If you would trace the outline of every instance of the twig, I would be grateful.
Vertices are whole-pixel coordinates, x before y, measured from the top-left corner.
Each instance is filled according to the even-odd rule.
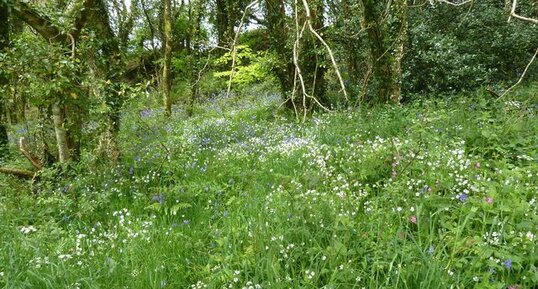
[[[521,83],[529,68],[536,58],[538,54],[538,47],[535,53],[530,61],[527,65],[525,69],[521,75],[519,79],[516,83],[501,94],[497,100],[501,99],[504,96],[510,91],[514,88]]]

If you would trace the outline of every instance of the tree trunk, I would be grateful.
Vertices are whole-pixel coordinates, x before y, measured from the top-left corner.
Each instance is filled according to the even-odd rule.
[[[363,11],[363,27],[367,29],[370,51],[370,55],[373,68],[373,74],[377,84],[377,94],[375,102],[383,103],[388,102],[399,103],[401,90],[400,88],[401,76],[401,71],[397,59],[392,50],[387,44],[389,38],[383,29],[382,24],[382,10],[377,2],[373,0],[361,0]]]
[[[56,137],[58,153],[60,163],[66,163],[69,159],[69,155],[68,140],[66,131],[64,125],[64,113],[59,103],[54,103],[52,106],[52,111],[54,127]]]
[[[172,27],[171,4],[171,0],[163,0],[163,22],[164,54],[164,58],[162,86],[164,101],[165,112],[167,116],[171,116],[172,112],[171,85],[172,87],[171,70],[172,44]]]
[[[231,35],[228,34],[229,30],[228,27],[229,21],[228,4],[228,0],[216,0],[216,21],[217,37],[218,45],[222,47],[226,47],[230,39]]]
[[[295,68],[293,63],[291,51],[290,47],[287,47],[287,43],[289,38],[289,32],[286,26],[286,22],[285,5],[283,0],[265,0],[266,10],[267,29],[269,34],[270,46],[277,56],[276,63],[273,67],[273,72],[276,76],[279,82],[282,94],[286,100],[293,89]],[[288,101],[288,107],[293,107],[293,103]]]
[[[104,0],[94,0],[96,5],[92,9],[92,14],[89,20],[91,27],[96,33],[98,38],[102,41],[101,50],[103,52],[104,60],[100,69],[106,78],[107,84],[103,91],[104,99],[108,107],[108,110],[105,116],[106,126],[105,131],[101,137],[101,143],[102,153],[106,154],[112,164],[116,163],[120,156],[120,151],[117,139],[120,127],[121,115],[121,110],[124,100],[120,93],[123,71],[124,67],[118,40],[114,34],[110,24],[107,8]]]
[[[0,2],[0,55],[9,45],[9,11],[6,2]],[[8,141],[7,126],[6,128],[7,119],[5,113],[6,111],[4,95],[0,95],[0,159],[4,156],[7,150]],[[7,78],[1,70],[0,72],[0,85],[4,85],[7,84]]]

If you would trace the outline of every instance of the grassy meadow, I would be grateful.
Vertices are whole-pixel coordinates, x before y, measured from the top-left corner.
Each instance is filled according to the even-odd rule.
[[[538,100],[535,88],[527,88],[497,102],[485,94],[418,101],[400,106],[364,106],[349,110],[314,114],[303,122],[297,122],[294,115],[277,109],[280,100],[270,94],[245,100],[216,98],[196,111],[194,117],[186,119],[180,111],[170,120],[159,110],[132,103],[125,108],[121,136],[122,158],[117,167],[110,168],[92,158],[92,152],[86,152],[81,164],[67,170],[47,169],[33,183],[0,175],[0,288],[7,288],[307,288],[538,288]],[[9,163],[29,166],[17,155]]]

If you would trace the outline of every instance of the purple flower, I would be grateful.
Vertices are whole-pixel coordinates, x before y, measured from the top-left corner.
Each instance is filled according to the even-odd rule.
[[[512,267],[512,260],[510,259],[508,259],[504,262],[504,266],[508,269],[510,270]]]
[[[140,115],[142,118],[146,118],[152,116],[153,112],[149,109],[145,109],[141,111],[140,114]]]
[[[464,193],[460,194],[458,198],[461,202],[465,202],[468,198],[468,195]]]
[[[161,204],[163,204],[165,200],[163,195],[161,194],[155,194],[152,198],[152,200]]]

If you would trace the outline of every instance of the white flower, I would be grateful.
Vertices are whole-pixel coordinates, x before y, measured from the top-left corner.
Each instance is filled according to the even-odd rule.
[[[37,230],[34,226],[26,226],[28,227],[23,226],[22,228],[21,226],[20,232],[24,234],[28,234],[34,232],[38,231]]]

